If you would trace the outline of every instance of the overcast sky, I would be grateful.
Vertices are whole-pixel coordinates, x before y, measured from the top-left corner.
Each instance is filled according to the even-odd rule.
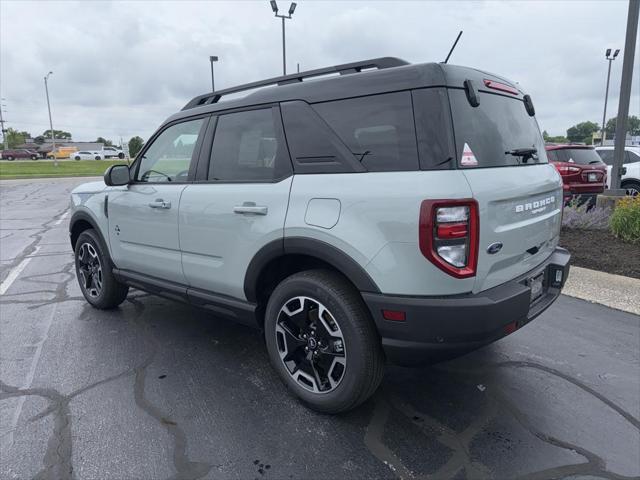
[[[146,140],[165,118],[179,109],[192,97],[210,90],[209,55],[218,55],[221,61],[215,65],[216,87],[222,88],[281,74],[281,23],[274,19],[268,1],[89,1],[77,2],[1,0],[0,5],[0,95],[4,98],[6,125],[38,135],[49,128],[43,78],[50,69],[54,72],[49,82],[54,128],[71,131],[75,140],[94,140],[98,135],[115,140],[140,135]],[[294,72],[298,61],[302,70],[381,56],[397,56],[414,63],[443,60],[459,29],[465,31],[450,62],[495,72],[516,81],[532,95],[541,128],[554,135],[564,134],[568,127],[584,119],[601,123],[607,64],[603,54],[607,47],[623,49],[628,5],[626,1],[520,1],[516,2],[358,1],[351,2],[302,0],[287,27],[288,70]],[[623,51],[613,65],[607,118],[617,114]],[[630,114],[640,114],[639,63],[637,48]],[[279,7],[286,11],[290,3],[279,0]]]

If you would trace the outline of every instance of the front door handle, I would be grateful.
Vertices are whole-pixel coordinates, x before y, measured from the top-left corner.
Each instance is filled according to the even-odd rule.
[[[170,209],[171,207],[171,202],[165,202],[165,201],[161,199],[157,199],[154,201],[149,203],[148,205],[150,208],[161,209]]]
[[[267,215],[268,211],[268,206],[260,206],[255,204],[255,202],[245,202],[241,205],[236,205],[233,209],[234,213],[241,214]]]

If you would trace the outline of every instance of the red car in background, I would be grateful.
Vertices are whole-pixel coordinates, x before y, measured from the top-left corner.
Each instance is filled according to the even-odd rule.
[[[565,204],[577,196],[581,204],[587,202],[591,205],[595,204],[596,196],[604,191],[606,184],[607,168],[593,147],[585,145],[561,144],[552,144],[545,147],[548,159],[556,168],[562,177],[563,181],[563,191]]]

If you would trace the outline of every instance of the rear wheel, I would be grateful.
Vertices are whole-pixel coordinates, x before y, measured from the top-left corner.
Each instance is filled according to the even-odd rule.
[[[77,278],[82,292],[88,303],[99,309],[108,309],[117,307],[126,299],[128,292],[128,286],[117,281],[113,275],[111,268],[111,264],[108,254],[95,230],[89,229],[81,233],[76,242],[75,253],[75,264]]]
[[[31,160],[35,160],[34,161],[38,159],[37,155],[31,155]]]
[[[77,161],[81,160],[81,157],[80,156],[76,156],[73,158]]]
[[[14,157],[12,156],[7,156],[7,160],[12,161],[14,160]]]
[[[94,159],[97,160],[101,160],[101,157],[99,156],[95,156]]]
[[[626,191],[626,195],[634,197],[640,196],[640,182],[636,181],[630,181],[625,183],[623,187]]]
[[[325,270],[313,270],[295,274],[281,282],[270,297],[265,314],[265,339],[271,363],[290,390],[312,409],[326,413],[336,413],[352,409],[370,397],[378,387],[383,375],[383,356],[378,335],[367,308],[357,290],[339,274]]]
[[[124,153],[119,153],[118,156],[119,159],[124,159],[125,156]]]

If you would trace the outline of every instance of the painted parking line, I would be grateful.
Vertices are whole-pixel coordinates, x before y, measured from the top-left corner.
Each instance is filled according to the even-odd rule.
[[[61,224],[69,214],[70,212],[70,210],[67,210],[54,224],[54,226],[57,226]]]
[[[35,249],[31,255],[25,258],[15,267],[10,272],[2,283],[0,283],[0,295],[4,295],[14,282],[19,276],[29,263],[32,260],[33,256],[37,254],[40,249],[39,244]]]

